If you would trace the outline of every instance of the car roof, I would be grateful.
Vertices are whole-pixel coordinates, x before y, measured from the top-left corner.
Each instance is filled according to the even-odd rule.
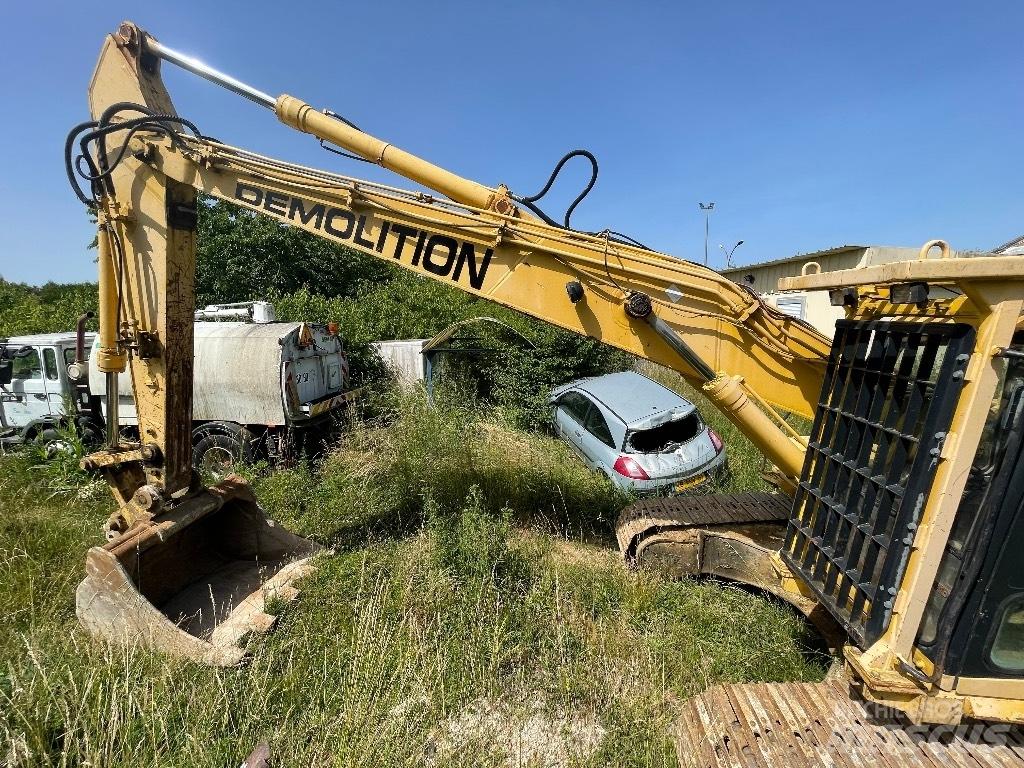
[[[29,335],[13,336],[6,339],[5,343],[9,345],[32,346],[40,346],[55,345],[69,342],[74,343],[76,340],[76,332],[55,332],[57,333],[35,334]],[[85,337],[87,343],[95,336],[95,332],[86,332]],[[6,338],[1,336],[0,339]]]
[[[598,399],[630,428],[648,428],[663,420],[655,418],[672,410],[681,410],[686,414],[694,409],[693,403],[673,391],[635,371],[623,371],[574,381],[555,389],[552,396],[558,396],[571,389],[578,389]]]

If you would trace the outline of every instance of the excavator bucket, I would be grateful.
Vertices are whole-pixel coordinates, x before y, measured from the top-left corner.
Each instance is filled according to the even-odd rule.
[[[241,642],[252,631],[267,631],[276,619],[267,610],[268,602],[293,599],[298,593],[292,582],[312,570],[311,557],[321,547],[284,529],[266,517],[246,482],[235,475],[175,505],[171,511],[129,529],[115,540],[87,552],[86,576],[77,589],[76,608],[79,619],[88,632],[110,641],[138,645],[212,665],[228,666],[240,663],[246,652]]]

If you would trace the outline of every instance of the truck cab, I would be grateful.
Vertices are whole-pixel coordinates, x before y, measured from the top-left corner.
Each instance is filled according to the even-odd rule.
[[[59,439],[55,429],[74,417],[80,407],[88,407],[88,391],[80,391],[79,383],[69,376],[68,366],[76,360],[76,334],[72,332],[18,336],[0,340],[0,445],[13,445],[36,440],[43,441]],[[93,334],[86,334],[86,355],[90,348]],[[67,413],[70,405],[76,413]]]

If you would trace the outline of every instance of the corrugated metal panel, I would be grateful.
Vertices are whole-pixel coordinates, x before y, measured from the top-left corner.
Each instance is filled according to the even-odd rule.
[[[753,289],[760,293],[776,291],[779,278],[797,276],[808,262],[817,262],[822,272],[828,272],[864,266],[916,259],[920,250],[916,248],[889,246],[844,246],[844,247],[800,255],[792,257],[724,270],[722,274],[734,282],[750,285],[742,278],[751,274],[754,278]]]
[[[803,296],[782,294],[775,298],[775,305],[777,309],[786,314],[802,320],[805,319],[805,300]]]
[[[1001,255],[1019,255],[1024,254],[1024,236],[1021,236],[1005,243],[993,249],[993,253]]]
[[[409,340],[394,340],[375,342],[371,344],[384,361],[394,370],[401,381],[410,383],[424,380],[425,375],[422,351],[426,339],[413,339]]]

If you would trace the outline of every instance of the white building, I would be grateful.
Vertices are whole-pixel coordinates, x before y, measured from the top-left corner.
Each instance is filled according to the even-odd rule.
[[[825,335],[831,337],[834,333],[835,320],[845,317],[844,308],[831,306],[827,291],[778,291],[779,278],[799,276],[807,264],[814,263],[823,272],[828,272],[914,259],[918,258],[919,248],[910,247],[845,245],[829,249],[776,260],[723,270],[722,274],[737,283],[748,286],[761,295],[766,302],[791,315],[807,321]]]

